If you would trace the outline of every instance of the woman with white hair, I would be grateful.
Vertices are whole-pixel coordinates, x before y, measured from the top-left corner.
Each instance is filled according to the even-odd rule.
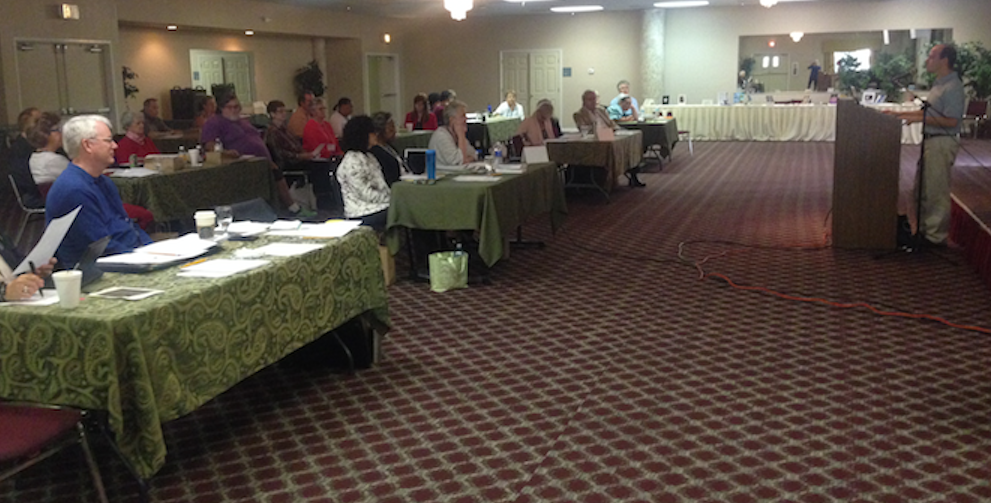
[[[151,139],[145,135],[145,119],[143,113],[127,111],[122,116],[121,121],[121,125],[126,131],[125,135],[118,143],[118,147],[116,151],[116,160],[118,164],[122,164],[129,163],[130,155],[135,155],[137,159],[141,159],[150,154],[158,154],[160,151]]]

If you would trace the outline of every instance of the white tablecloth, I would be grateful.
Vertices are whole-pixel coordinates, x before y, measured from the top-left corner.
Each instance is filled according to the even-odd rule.
[[[664,116],[670,111],[677,120],[680,131],[690,131],[693,140],[735,141],[835,141],[836,105],[800,104],[776,105],[715,105],[656,105],[653,110],[645,110],[646,113],[661,112]],[[921,124],[903,127],[902,144],[919,144],[922,138]],[[914,105],[881,104],[870,107],[885,110],[907,111],[919,109]]]

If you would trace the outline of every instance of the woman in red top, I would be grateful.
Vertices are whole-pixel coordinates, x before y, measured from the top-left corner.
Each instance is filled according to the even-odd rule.
[[[313,101],[313,115],[304,128],[302,147],[304,151],[313,153],[314,157],[319,158],[326,158],[337,155],[343,154],[339,145],[338,140],[334,134],[332,126],[326,119],[327,106],[325,102],[322,98],[318,98]]]
[[[435,130],[439,127],[436,116],[428,110],[427,95],[423,93],[418,93],[414,99],[414,110],[406,114],[405,125],[413,124],[413,130]]]
[[[115,156],[118,164],[127,164],[132,154],[141,159],[150,154],[157,154],[161,153],[151,139],[145,136],[144,115],[140,112],[135,113],[129,111],[124,113],[121,120],[122,124],[126,131],[125,136],[119,141]]]

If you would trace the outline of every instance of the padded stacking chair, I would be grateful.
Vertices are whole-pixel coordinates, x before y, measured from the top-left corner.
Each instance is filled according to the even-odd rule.
[[[86,418],[85,412],[73,409],[47,407],[23,404],[0,403],[0,465],[5,470],[0,473],[0,484],[24,470],[53,455],[69,445],[79,444],[82,448],[97,493],[98,501],[108,503],[107,497],[97,464],[89,445],[84,422]]]
[[[973,124],[972,129],[972,135],[975,140],[977,138],[982,124],[988,119],[988,101],[975,101],[968,102],[966,113],[963,117],[963,123],[972,122]]]
[[[43,205],[39,207],[30,207],[26,205],[13,175],[8,174],[8,178],[19,206],[22,211],[23,215],[18,231],[14,240],[15,244],[19,244],[20,240],[27,225],[31,218],[35,216],[40,216],[44,217],[45,212],[45,208]]]

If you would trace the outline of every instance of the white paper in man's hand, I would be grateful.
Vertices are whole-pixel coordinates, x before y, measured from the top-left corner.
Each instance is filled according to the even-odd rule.
[[[318,159],[322,158],[321,153],[326,145],[327,144],[319,144],[312,152],[312,156],[317,159]]]
[[[72,211],[61,217],[53,219],[46,228],[43,235],[36,246],[13,272],[11,276],[15,277],[26,272],[30,272],[31,268],[30,263],[34,263],[36,266],[48,264],[50,260],[54,255],[81,209],[80,205]]]

